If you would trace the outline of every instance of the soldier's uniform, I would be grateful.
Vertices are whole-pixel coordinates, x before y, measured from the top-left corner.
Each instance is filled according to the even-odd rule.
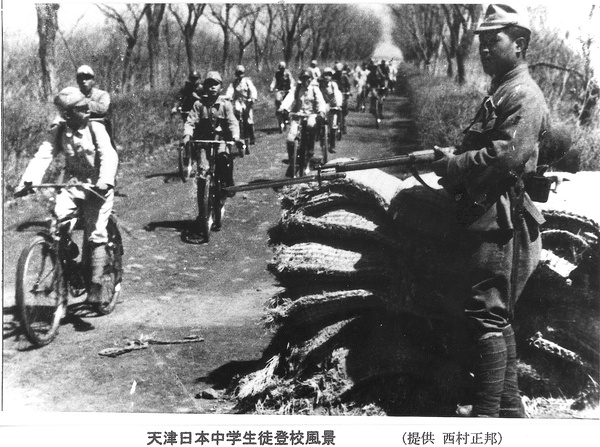
[[[529,74],[527,64],[523,60],[505,73],[493,78],[489,96],[485,98],[473,121],[466,130],[461,146],[451,155],[432,165],[434,171],[443,177],[440,182],[456,201],[459,221],[466,226],[467,238],[474,243],[467,273],[468,289],[464,298],[464,310],[476,345],[474,355],[475,398],[472,415],[518,417],[524,414],[518,393],[516,373],[516,354],[514,336],[510,324],[515,304],[527,281],[539,262],[541,251],[541,240],[539,227],[545,220],[524,189],[524,178],[535,172],[538,162],[539,140],[549,128],[549,111],[542,93]],[[529,30],[527,22],[511,8],[504,5],[489,5],[483,24],[474,32],[501,31],[508,26],[517,26]],[[512,46],[507,54],[513,54]]]

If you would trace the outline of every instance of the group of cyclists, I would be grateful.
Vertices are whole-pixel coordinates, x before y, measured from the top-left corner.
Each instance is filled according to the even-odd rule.
[[[106,263],[107,223],[112,211],[119,158],[113,137],[109,112],[111,95],[95,86],[95,74],[91,67],[82,64],[76,73],[78,87],[66,87],[54,99],[58,112],[47,138],[31,160],[15,192],[16,198],[31,193],[41,181],[53,158],[61,152],[66,154],[66,175],[70,182],[88,185],[62,188],[57,197],[55,211],[59,219],[77,208],[82,208],[85,222],[85,249],[90,271],[88,301],[99,301],[101,294],[101,277]],[[275,93],[275,109],[280,133],[288,131],[286,142],[290,162],[286,176],[305,175],[313,162],[327,162],[313,158],[315,141],[326,139],[326,153],[335,153],[335,143],[345,131],[345,118],[348,113],[352,86],[357,91],[356,110],[364,110],[364,98],[369,94],[380,100],[393,81],[387,60],[378,64],[371,60],[352,70],[340,61],[321,70],[313,59],[308,68],[300,71],[297,83],[285,62],[279,62],[269,90]],[[217,217],[221,214],[225,198],[234,194],[226,192],[226,187],[233,185],[233,146],[240,157],[249,154],[249,145],[256,144],[253,108],[258,98],[257,89],[241,64],[235,68],[235,78],[224,91],[221,74],[210,70],[202,80],[199,71],[192,71],[179,94],[179,100],[172,113],[179,113],[184,120],[182,146],[190,147],[195,142],[227,142],[219,145],[198,146],[196,183],[209,176],[218,177],[219,187]],[[209,227],[203,226],[205,232],[219,230],[221,218],[214,218]],[[297,147],[299,134],[304,139],[303,154]],[[329,128],[328,138],[322,131]],[[305,163],[295,163],[301,157]],[[197,237],[207,239],[207,234]]]

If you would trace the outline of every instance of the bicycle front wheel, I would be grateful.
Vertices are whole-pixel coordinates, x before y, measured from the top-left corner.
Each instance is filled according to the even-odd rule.
[[[185,182],[191,177],[192,173],[192,166],[193,162],[191,154],[191,151],[183,146],[179,147],[179,158],[178,162],[179,168],[179,175],[183,182]]]
[[[207,242],[209,241],[211,228],[214,221],[214,214],[213,203],[211,195],[212,174],[206,173],[205,177],[198,178],[197,183],[197,195],[199,216],[198,217],[198,222],[200,231]]]
[[[296,178],[298,176],[298,172],[299,150],[299,140],[296,138],[294,141],[292,156],[290,161],[292,168],[292,178]]]
[[[322,133],[321,143],[322,157],[322,163],[324,164],[328,162],[328,155],[329,149],[331,145],[330,136],[330,131],[329,124],[323,124]]]
[[[123,248],[121,235],[114,216],[110,216],[107,226],[108,242],[106,245],[107,259],[102,280],[102,293],[100,302],[96,306],[97,312],[102,315],[108,315],[115,309],[117,301],[120,295],[123,270],[122,258],[123,254]]]
[[[19,311],[22,328],[31,343],[39,347],[49,344],[57,335],[61,318],[63,317],[67,302],[67,290],[58,258],[51,242],[41,236],[36,236],[22,252],[19,258],[17,266],[16,297],[16,303]]]

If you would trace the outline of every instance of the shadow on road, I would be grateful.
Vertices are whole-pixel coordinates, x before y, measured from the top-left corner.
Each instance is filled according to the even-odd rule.
[[[174,181],[176,180],[180,180],[180,176],[178,171],[173,171],[175,172],[158,173],[154,173],[145,175],[145,178],[148,179],[159,177],[163,177],[165,183],[169,183]]]
[[[250,360],[248,361],[231,361],[219,367],[212,371],[206,376],[197,378],[197,382],[202,382],[210,384],[216,389],[224,389],[231,385],[236,377],[242,377],[263,367],[264,365],[264,360]]]

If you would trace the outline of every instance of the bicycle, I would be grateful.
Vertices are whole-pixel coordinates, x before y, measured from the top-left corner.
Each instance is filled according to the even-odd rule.
[[[196,170],[198,217],[198,221],[201,233],[205,242],[209,241],[211,231],[218,231],[221,227],[223,215],[223,208],[226,195],[222,189],[224,185],[226,173],[220,171],[219,165],[216,161],[218,148],[224,145],[227,152],[231,154],[230,147],[235,143],[231,141],[215,140],[190,140],[190,149],[193,155],[192,156],[196,163],[199,163],[199,158],[200,150],[205,149],[208,163],[208,170],[202,174],[198,168]],[[245,145],[239,145],[239,152],[243,152]]]
[[[275,90],[275,105],[276,115],[278,123],[279,133],[283,133],[285,129],[289,122],[285,115],[281,112],[279,112],[279,108],[283,100],[289,92],[289,90]]]
[[[248,130],[251,125],[248,122],[249,115],[252,104],[242,100],[237,100],[236,102],[239,106],[234,107],[234,112],[237,119],[239,123],[239,130],[240,140],[244,142],[244,145],[238,148],[238,156],[243,157],[250,154],[249,148],[250,138],[250,133]]]
[[[328,119],[329,131],[329,149],[331,153],[335,147],[337,141],[341,141],[342,135],[342,131],[344,124],[344,118],[342,108],[338,107],[332,107],[330,110]],[[337,115],[337,127],[333,129],[333,115]]]
[[[383,105],[384,99],[388,88],[382,87],[378,88],[371,88],[370,97],[371,103],[370,108],[370,112],[375,116],[376,122],[376,128],[379,128],[381,121],[383,117]]]
[[[52,208],[47,228],[37,233],[22,251],[17,263],[16,284],[16,300],[20,322],[29,341],[38,348],[53,341],[57,335],[62,318],[67,315],[69,296],[74,298],[82,296],[88,292],[91,276],[86,254],[80,255],[79,248],[72,238],[72,228],[71,221],[80,217],[79,210],[59,219]],[[102,280],[102,301],[93,304],[96,312],[102,315],[108,315],[114,310],[121,291],[123,268],[122,262],[123,252],[122,239],[114,212],[109,218],[107,226],[108,240],[106,247],[107,257]],[[68,183],[66,184],[42,184],[29,186],[32,190],[46,188],[58,190],[74,187],[88,190],[103,198],[92,190],[90,184]]]
[[[300,122],[299,129],[295,137],[291,160],[290,161],[292,168],[292,178],[305,176],[310,160],[307,160],[307,141],[309,137],[307,125],[308,118],[313,114],[301,112],[290,112],[288,115],[290,119],[298,119]]]
[[[341,141],[342,135],[347,133],[346,118],[348,111],[348,105],[350,96],[353,94],[349,92],[343,92],[343,99],[342,108],[339,121],[340,132],[338,134],[338,141]]]

